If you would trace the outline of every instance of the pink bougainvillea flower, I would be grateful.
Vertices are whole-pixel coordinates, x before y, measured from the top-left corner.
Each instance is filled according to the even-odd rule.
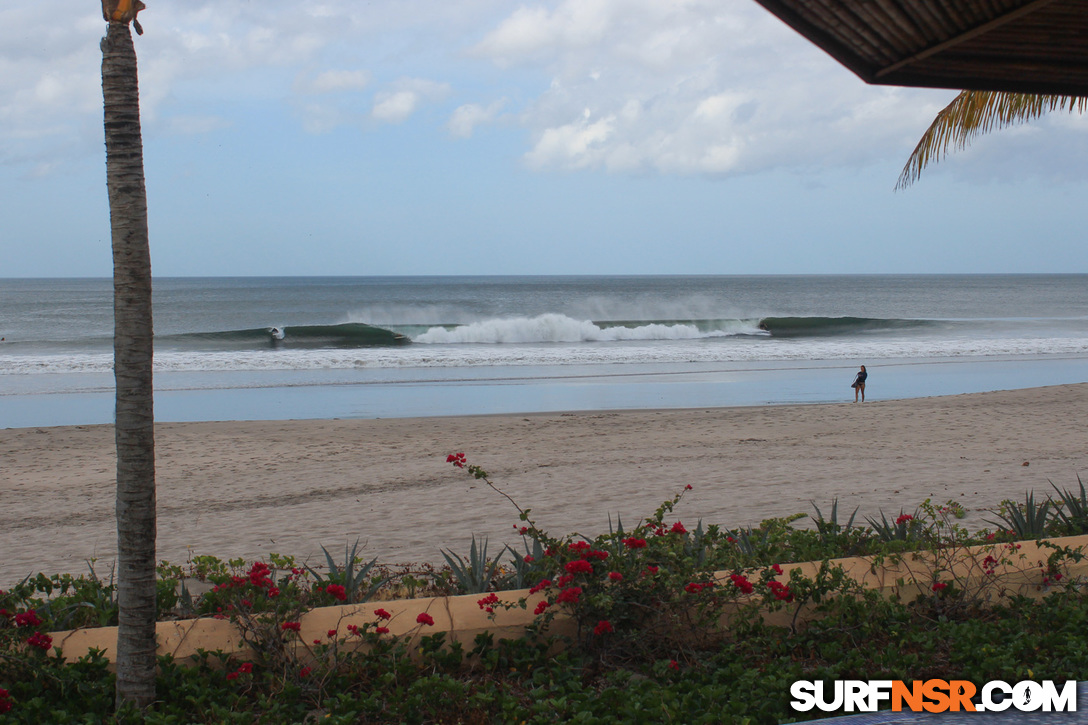
[[[910,514],[902,514],[896,519],[895,523],[898,525],[906,523],[912,521],[914,517]]]
[[[537,593],[542,590],[552,586],[552,582],[547,579],[542,580],[536,585],[530,588],[529,593],[533,594]]]
[[[448,456],[446,460],[447,463],[451,463],[458,468],[463,468],[467,461],[466,457],[464,453],[455,453]]]
[[[946,582],[934,582],[931,589],[935,592],[938,592],[944,589],[948,586]]]
[[[345,587],[338,584],[332,584],[325,587],[325,592],[331,595],[339,601],[346,601],[347,595]]]
[[[25,612],[17,613],[14,618],[16,627],[32,627],[40,625],[42,621],[37,615],[35,610],[29,610]]]
[[[40,632],[36,632],[26,639],[27,644],[47,652],[51,648],[53,640],[50,636]]]
[[[238,672],[247,674],[252,672],[253,667],[252,663],[247,662],[241,664],[238,669]]]
[[[267,591],[268,596],[272,598],[277,597],[280,593],[280,589],[276,587],[269,587]]]
[[[583,560],[577,560],[566,563],[565,569],[569,574],[588,573],[593,573],[593,568],[590,562]]]
[[[568,549],[575,552],[579,552],[584,551],[591,548],[590,544],[585,541],[575,541],[568,544]]]
[[[281,626],[282,630],[287,631],[292,631],[299,632],[301,626],[300,622],[284,622]]]
[[[680,521],[676,521],[670,529],[670,533],[681,534],[686,534],[687,531]]]
[[[556,600],[559,603],[577,604],[583,591],[581,587],[572,587],[561,591]]]
[[[545,599],[539,602],[534,610],[534,615],[539,615],[543,613],[550,605]]]
[[[733,584],[745,594],[752,593],[753,589],[753,585],[751,583],[745,576],[738,574],[731,574],[730,578]]]
[[[312,667],[306,666],[301,669],[299,674],[301,678],[306,678],[312,673]]]
[[[617,582],[622,581],[624,577],[620,572],[613,571],[608,574],[608,578],[612,581]]]
[[[425,612],[418,614],[416,621],[417,623],[432,626],[434,625],[434,620],[432,616]]]
[[[375,632],[378,634],[385,634],[390,632],[389,627],[379,626],[375,628]]]
[[[570,584],[574,580],[574,575],[570,574],[566,574],[559,577],[556,581],[556,585],[561,588],[563,588]]]
[[[675,659],[671,659],[669,663],[669,668],[677,672],[680,668],[679,664]]]
[[[226,679],[229,681],[232,681],[238,678],[239,676],[238,672],[231,672],[226,675]]]
[[[593,631],[594,635],[599,636],[603,634],[613,632],[613,627],[608,620],[600,620],[595,627]]]
[[[383,608],[378,609],[374,610],[374,616],[378,617],[379,619],[388,620],[391,618],[391,614]]]
[[[629,537],[622,540],[622,543],[629,549],[639,549],[644,548],[648,545],[645,539],[632,537]]]
[[[496,593],[492,593],[477,601],[478,606],[483,609],[488,613],[494,613],[494,605],[500,603]]]
[[[775,573],[779,575],[783,574],[783,571],[780,565],[776,563],[772,565],[772,569]]]

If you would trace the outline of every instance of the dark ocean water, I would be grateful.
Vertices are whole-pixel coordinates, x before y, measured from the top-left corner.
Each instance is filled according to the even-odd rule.
[[[871,396],[889,398],[1076,382],[1088,380],[1088,275],[846,276],[219,278],[156,279],[155,288],[157,418],[163,420],[410,416],[579,409],[744,405],[843,400],[858,364],[869,366]],[[0,280],[0,427],[106,422],[111,419],[112,306],[110,281],[104,279]]]

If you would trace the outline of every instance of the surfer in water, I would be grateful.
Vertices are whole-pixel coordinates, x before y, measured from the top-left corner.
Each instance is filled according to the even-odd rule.
[[[861,364],[860,370],[857,374],[851,387],[855,388],[855,402],[858,402],[859,394],[861,402],[865,402],[865,383],[867,378],[867,374],[865,366]]]
[[[273,327],[270,331],[271,339],[272,337],[273,342],[283,340],[284,338],[284,333],[282,328],[277,327]]]

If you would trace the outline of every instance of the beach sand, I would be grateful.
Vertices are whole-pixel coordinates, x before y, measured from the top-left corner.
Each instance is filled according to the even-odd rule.
[[[322,544],[340,561],[345,547],[359,538],[363,555],[389,564],[441,560],[440,547],[467,554],[472,534],[490,536],[492,554],[505,542],[516,543],[517,511],[507,499],[445,462],[449,452],[463,452],[552,534],[607,532],[609,514],[631,526],[689,483],[692,487],[671,517],[692,528],[698,520],[733,527],[759,523],[763,518],[813,511],[812,501],[827,515],[836,496],[842,521],[858,506],[859,518],[910,511],[925,499],[959,501],[969,512],[964,524],[982,526],[1003,498],[1021,499],[1029,488],[1042,496],[1052,491],[1049,481],[1075,490],[1077,474],[1088,480],[1088,389],[1088,384],[896,401],[818,405],[406,419],[175,423],[157,426],[158,557],[177,564],[199,554],[255,559],[276,552],[323,564]],[[107,574],[114,555],[114,452],[111,426],[0,429],[0,587],[8,587],[29,573],[85,572],[87,559],[96,558],[98,574]]]

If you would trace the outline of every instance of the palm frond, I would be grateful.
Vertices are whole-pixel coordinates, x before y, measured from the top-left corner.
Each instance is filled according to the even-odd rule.
[[[899,190],[911,185],[929,164],[936,163],[952,150],[964,150],[975,137],[994,130],[1024,123],[1056,110],[1083,113],[1088,109],[1088,98],[1075,96],[979,91],[962,91],[950,104],[940,111],[915,148],[901,172],[895,188]]]

